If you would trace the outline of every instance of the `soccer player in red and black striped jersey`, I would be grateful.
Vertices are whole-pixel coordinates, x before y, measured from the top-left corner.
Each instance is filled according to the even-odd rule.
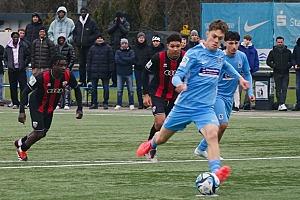
[[[32,122],[33,131],[21,139],[14,141],[14,144],[17,148],[17,152],[19,160],[26,161],[28,160],[26,151],[35,143],[42,138],[45,137],[47,132],[50,128],[53,116],[53,112],[58,104],[60,99],[61,95],[67,86],[69,86],[75,90],[75,95],[78,106],[76,113],[76,118],[81,119],[83,115],[82,108],[82,95],[80,89],[74,76],[67,68],[68,65],[66,57],[60,54],[58,54],[53,57],[51,61],[52,69],[45,71],[41,73],[36,76],[32,76],[27,84],[27,87],[23,91],[21,97],[20,108],[18,120],[19,122],[24,124],[26,120],[24,106],[27,105],[27,100],[29,93],[33,92],[30,96],[29,106],[30,110],[30,114]]]
[[[154,123],[150,131],[150,134],[148,140],[152,139],[152,138],[157,131],[159,131],[166,117],[171,110],[178,94],[175,89],[171,81],[173,76],[176,72],[183,57],[185,52],[181,50],[181,36],[177,34],[171,34],[167,39],[167,50],[156,53],[146,65],[143,74],[143,89],[144,97],[143,102],[146,107],[152,106],[152,112],[154,116]],[[146,157],[152,161],[156,161],[156,150],[152,150]],[[153,79],[149,81],[148,76],[149,72],[155,75],[154,76]]]

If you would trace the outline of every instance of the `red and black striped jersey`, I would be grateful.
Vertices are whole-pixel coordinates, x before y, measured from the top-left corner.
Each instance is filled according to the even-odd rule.
[[[30,106],[32,106],[42,113],[49,114],[53,113],[60,99],[63,92],[68,84],[72,88],[78,87],[77,82],[73,74],[68,70],[66,70],[65,75],[60,78],[55,78],[52,74],[52,70],[48,70],[43,72],[36,76],[32,76],[27,84],[27,86],[33,91],[30,97]]]
[[[154,76],[150,83],[150,87],[149,92],[150,95],[166,99],[166,100],[175,99],[177,99],[176,98],[178,94],[175,90],[175,88],[172,83],[172,78],[176,72],[176,71],[180,64],[185,53],[183,50],[180,55],[177,59],[170,59],[167,55],[167,51],[163,51],[154,55],[145,67],[150,72],[155,75]]]

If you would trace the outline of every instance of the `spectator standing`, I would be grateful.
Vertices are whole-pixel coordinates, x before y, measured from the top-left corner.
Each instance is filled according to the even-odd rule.
[[[276,40],[276,44],[273,48],[268,55],[267,60],[267,65],[271,67],[273,70],[276,92],[276,96],[278,104],[278,110],[281,111],[287,111],[287,108],[285,104],[287,92],[289,81],[289,70],[292,66],[291,61],[292,54],[290,50],[284,45],[284,38],[282,37],[277,37]]]
[[[186,38],[182,37],[181,44],[181,50],[186,51],[186,48],[187,42]]]
[[[251,75],[255,72],[259,70],[259,62],[258,53],[254,45],[251,41],[252,40],[252,36],[248,34],[243,37],[243,41],[239,46],[239,50],[245,53],[247,57],[247,59],[249,63]],[[238,85],[236,92],[235,90],[234,99],[234,106],[233,110],[235,111],[239,111],[242,88],[239,86]],[[251,106],[249,97],[247,93],[246,92],[244,100],[244,104],[243,109],[246,110],[251,110]]]
[[[8,69],[8,74],[10,86],[10,93],[12,101],[13,106],[11,107],[14,109],[18,109],[20,103],[18,99],[18,83],[20,87],[20,94],[26,86],[27,80],[26,69],[29,63],[29,50],[28,46],[24,42],[20,40],[20,37],[18,32],[12,32],[11,37],[4,51],[4,54],[3,58],[4,62]]]
[[[28,41],[25,37],[25,29],[21,28],[19,28],[18,31],[21,42],[22,40],[29,48],[30,49],[31,48],[31,44],[30,41]]]
[[[98,26],[96,22],[90,15],[88,12],[88,9],[84,7],[80,9],[80,14],[81,14],[78,21],[75,25],[75,27],[73,33],[74,41],[76,45],[78,50],[79,62],[79,76],[80,76],[78,84],[86,87],[86,83],[90,80],[86,80],[86,65],[87,55],[91,46],[92,46],[97,38],[97,35],[99,35],[100,31]]]
[[[116,11],[116,16],[114,20],[109,23],[107,31],[110,36],[111,41],[110,43],[110,47],[111,45],[114,52],[114,53],[118,50],[120,49],[120,42],[121,38],[127,38],[130,30],[130,25],[128,21],[127,21],[125,17],[123,17],[123,13],[119,11],[117,13]],[[112,83],[111,87],[116,87],[117,85],[117,76],[116,69],[118,68],[115,68],[115,70],[112,74]]]
[[[196,30],[192,30],[190,35],[190,39],[188,45],[187,43],[186,50],[187,50],[194,47],[195,46],[199,44],[199,38],[198,38],[199,36],[197,31]]]
[[[0,46],[0,106],[4,106],[3,97],[3,88],[2,84],[3,84],[4,71],[3,64],[3,60],[4,48],[1,44]]]
[[[292,64],[294,67],[296,74],[296,104],[294,109],[292,110],[295,111],[300,111],[300,38],[298,38],[298,39],[295,46],[293,50],[292,59]]]
[[[103,88],[103,109],[108,109],[109,91],[109,81],[111,72],[113,71],[115,66],[114,63],[114,55],[111,47],[106,43],[104,38],[102,34],[99,33],[96,40],[94,45],[90,48],[87,57],[87,69],[88,79],[91,80],[92,84],[92,104],[90,108],[88,109],[98,109],[98,89],[97,91],[98,83],[99,79],[101,79]]]
[[[55,53],[55,46],[53,42],[48,38],[46,36],[46,32],[44,28],[42,27],[39,32],[39,38],[33,41],[31,49],[31,59],[32,75],[34,76],[41,72],[42,71],[48,70],[50,68],[51,64],[50,62]]]
[[[125,37],[120,40],[121,45],[120,49],[116,51],[115,56],[115,62],[117,69],[117,103],[116,107],[113,109],[118,110],[122,107],[122,102],[124,83],[126,82],[128,93],[129,104],[130,110],[134,110],[134,101],[133,80],[133,75],[132,77],[133,70],[133,66],[136,62],[136,59],[134,50],[130,49],[128,45],[128,41]]]
[[[55,17],[55,18],[50,25],[48,32],[48,38],[55,43],[56,46],[57,42],[57,39],[59,35],[59,34],[63,33],[66,36],[68,43],[73,43],[73,31],[75,27],[73,20],[67,17],[67,11],[66,7],[62,6],[60,6],[57,10]]]
[[[56,53],[60,54],[66,57],[67,59],[67,69],[71,72],[75,61],[75,54],[74,47],[70,44],[68,43],[64,34],[61,34],[58,36],[56,48]],[[63,93],[62,94],[60,101],[58,105],[59,108],[64,108],[65,110],[69,110],[71,105],[71,96],[70,92],[71,90],[70,86],[66,86],[66,87]]]
[[[138,99],[139,104],[138,109],[143,109],[143,104],[142,85],[142,72],[146,65],[149,60],[150,54],[150,47],[147,43],[145,36],[146,35],[142,32],[141,32],[137,34],[137,41],[136,45],[131,48],[135,51],[136,59],[136,64],[134,67],[134,71],[136,82],[137,97]]]
[[[39,14],[35,12],[32,15],[32,19],[31,23],[27,24],[26,28],[25,29],[25,34],[24,39],[28,40],[31,44],[32,44],[35,39],[39,38],[39,31],[41,28],[45,30],[46,30],[45,26],[43,25],[43,21]]]
[[[165,46],[161,41],[161,39],[159,35],[153,35],[152,38],[152,44],[150,45],[151,49],[150,54],[150,58],[149,58],[150,60],[152,56],[161,51],[165,50]]]

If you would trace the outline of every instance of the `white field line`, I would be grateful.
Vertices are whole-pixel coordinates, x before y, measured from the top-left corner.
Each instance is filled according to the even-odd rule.
[[[146,161],[62,161],[29,161],[25,162],[19,161],[10,161],[0,160],[0,164],[7,163],[20,163],[24,164],[28,163],[78,163],[76,164],[67,164],[51,165],[47,165],[19,166],[6,166],[0,167],[0,169],[23,169],[42,168],[55,168],[76,167],[83,167],[100,166],[121,165],[128,165],[149,164],[155,164],[154,162]],[[300,156],[294,156],[292,157],[272,157],[260,158],[256,158],[226,159],[223,160],[227,161],[242,161],[263,160],[273,160],[294,159],[300,159]],[[207,162],[207,160],[171,160],[169,161],[160,161],[157,163],[180,163],[199,162]]]

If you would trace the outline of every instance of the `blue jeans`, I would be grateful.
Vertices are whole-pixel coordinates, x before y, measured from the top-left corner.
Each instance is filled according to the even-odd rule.
[[[3,89],[2,84],[3,86],[3,79],[4,75],[2,74],[0,74],[0,102],[4,101],[3,100]]]
[[[123,106],[122,105],[122,100],[124,84],[126,82],[128,93],[129,105],[134,105],[134,98],[133,83],[133,79],[132,75],[127,75],[129,76],[123,75],[117,75],[117,105]]]
[[[139,104],[139,105],[143,105],[142,89],[142,70],[138,70],[136,69],[134,70],[136,81],[136,86],[137,96]]]
[[[109,96],[109,79],[101,79],[103,88],[103,105],[108,104]],[[92,93],[91,91],[92,99],[92,104],[98,105],[98,89],[97,91],[98,83],[99,79],[93,79],[91,80],[92,84]]]
[[[300,107],[300,70],[296,70],[296,104],[299,109]]]

